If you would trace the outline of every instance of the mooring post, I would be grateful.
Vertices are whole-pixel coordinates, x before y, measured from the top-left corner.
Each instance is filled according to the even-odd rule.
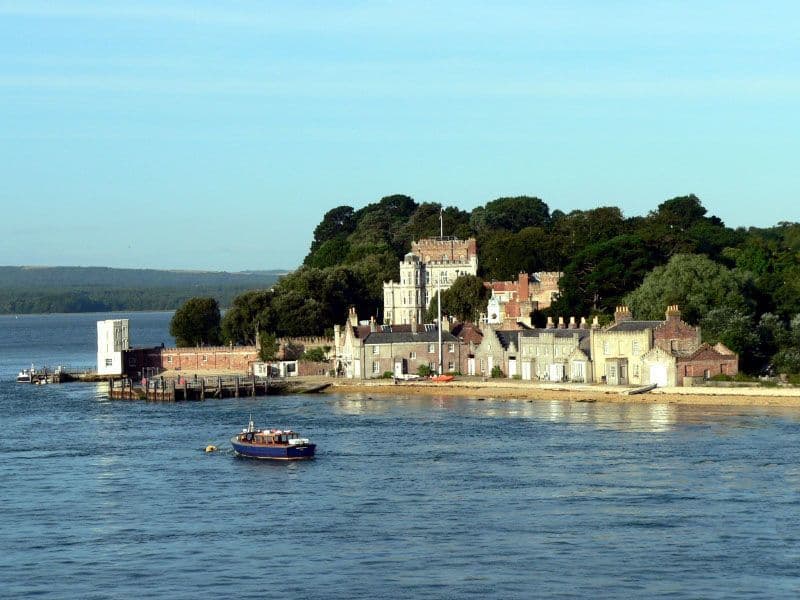
[[[200,382],[201,387],[200,394],[201,400],[205,400],[205,379],[201,377]]]
[[[239,382],[239,378],[237,375],[234,380],[235,386],[235,396],[237,399],[240,395]]]
[[[251,396],[254,397],[256,396],[256,390],[255,377],[253,374],[251,377],[252,384],[251,391]]]

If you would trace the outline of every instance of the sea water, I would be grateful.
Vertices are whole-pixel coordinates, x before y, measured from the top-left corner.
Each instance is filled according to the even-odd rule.
[[[580,598],[796,598],[800,592],[800,411],[796,410],[402,396],[322,395],[164,403],[107,400],[104,385],[72,384],[37,386],[14,383],[16,371],[31,364],[92,364],[95,351],[95,320],[119,315],[0,316],[0,596],[4,598],[213,598],[250,597],[321,598]],[[235,458],[228,440],[252,415],[257,424],[294,428],[318,444],[317,459],[308,462],[278,463]],[[168,344],[168,313],[130,314],[132,343],[139,345]],[[218,445],[219,452],[204,453],[207,444]]]

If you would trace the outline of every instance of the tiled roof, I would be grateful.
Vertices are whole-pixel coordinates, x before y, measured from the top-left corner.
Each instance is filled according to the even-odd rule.
[[[518,331],[503,331],[497,330],[495,333],[504,349],[508,348],[512,341],[518,347]]]
[[[610,325],[605,331],[642,331],[655,328],[663,324],[663,321],[637,321],[631,320],[629,321],[624,321]]]

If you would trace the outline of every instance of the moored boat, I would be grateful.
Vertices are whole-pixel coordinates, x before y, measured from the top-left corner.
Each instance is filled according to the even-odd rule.
[[[269,429],[257,429],[251,418],[247,427],[231,439],[233,449],[239,455],[253,458],[279,460],[300,460],[314,458],[316,444],[311,443],[307,438],[301,438],[299,434],[291,430]]]
[[[19,372],[16,379],[16,382],[21,383],[33,383],[36,372],[32,364],[31,369],[24,369]]]

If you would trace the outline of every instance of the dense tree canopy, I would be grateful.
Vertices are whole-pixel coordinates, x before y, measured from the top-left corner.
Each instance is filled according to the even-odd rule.
[[[639,318],[662,318],[667,304],[679,304],[687,321],[701,324],[707,341],[722,341],[741,353],[744,367],[753,372],[768,368],[793,368],[800,360],[797,342],[791,342],[792,319],[800,313],[800,224],[782,223],[767,229],[730,229],[717,216],[710,215],[698,197],[691,194],[668,199],[644,216],[625,217],[617,206],[601,206],[586,210],[553,210],[540,198],[525,196],[497,198],[469,211],[436,203],[421,203],[405,195],[388,196],[357,210],[343,205],[327,212],[317,227],[303,267],[281,279],[271,295],[263,292],[235,303],[223,323],[224,338],[239,344],[253,340],[254,322],[280,335],[321,333],[344,320],[349,305],[356,305],[359,314],[381,316],[383,282],[398,279],[400,262],[414,240],[439,235],[440,214],[444,222],[444,235],[477,238],[480,277],[486,280],[514,280],[520,272],[563,271],[558,300],[545,312],[554,315],[598,315],[608,319],[617,304],[627,301]],[[486,308],[478,286],[463,282],[443,294],[443,310],[463,318]],[[535,315],[541,321],[547,314]]]
[[[175,338],[177,346],[182,347],[209,345],[217,345],[221,342],[220,319],[220,310],[216,300],[209,297],[198,297],[190,299],[177,309],[170,323],[170,334]]]
[[[483,280],[475,276],[468,275],[458,277],[448,289],[442,292],[442,313],[456,318],[461,321],[477,322],[479,315],[485,311],[490,294],[490,290],[485,286]],[[438,299],[434,297],[430,305],[427,315],[428,321],[434,322],[438,316]]]
[[[665,308],[670,305],[677,305],[681,307],[683,319],[689,323],[696,324],[713,309],[727,308],[745,314],[750,314],[753,303],[748,301],[747,292],[749,284],[749,279],[702,255],[679,254],[672,257],[666,265],[657,267],[652,270],[637,289],[626,296],[623,302],[630,307],[634,315],[643,319],[656,319],[663,318]]]

